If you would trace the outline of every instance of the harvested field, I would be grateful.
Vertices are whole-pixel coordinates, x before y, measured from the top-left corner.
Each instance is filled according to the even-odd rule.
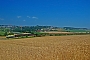
[[[74,33],[72,32],[42,32],[40,33],[44,33],[55,34],[65,34]]]
[[[78,35],[74,36],[54,36],[42,37],[30,38],[18,39],[2,40],[0,38],[0,60],[90,60],[90,35]]]

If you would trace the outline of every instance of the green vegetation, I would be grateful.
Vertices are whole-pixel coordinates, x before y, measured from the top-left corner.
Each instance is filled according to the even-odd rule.
[[[5,32],[1,31],[0,32],[0,36],[4,36]]]
[[[49,26],[37,26],[39,25],[35,26],[16,26],[8,27],[6,24],[6,28],[4,25],[4,27],[0,27],[0,36],[2,36],[13,35],[14,33],[12,32],[26,33],[30,33],[34,35],[36,36],[34,37],[48,36],[56,36],[69,35],[77,35],[90,34],[90,30],[85,28],[78,28],[66,27],[62,28]],[[60,33],[58,34],[59,33],[52,34],[54,33],[48,34],[50,33],[45,33],[46,32],[74,32],[71,34],[65,34]],[[28,39],[28,36],[24,36],[27,37]],[[23,35],[22,39],[24,37]],[[44,33],[40,33],[43,32],[44,32]]]

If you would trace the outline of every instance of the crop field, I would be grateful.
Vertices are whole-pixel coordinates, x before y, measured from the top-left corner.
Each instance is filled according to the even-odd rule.
[[[0,60],[90,60],[90,35],[75,35],[71,36],[53,36],[39,37],[31,38],[15,39],[5,39],[5,41],[3,36],[3,39],[1,36],[0,39]]]

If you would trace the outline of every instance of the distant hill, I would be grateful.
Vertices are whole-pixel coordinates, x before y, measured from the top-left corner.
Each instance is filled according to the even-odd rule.
[[[63,29],[68,30],[88,30],[88,28],[80,28],[68,27],[63,27]]]
[[[21,26],[9,25],[0,25],[0,29],[3,31],[7,31],[20,32],[29,32],[34,31],[38,32],[43,31],[59,31],[72,30],[88,30],[88,28],[80,28],[68,27],[63,27],[63,28],[51,26],[38,26],[40,25],[32,26]]]

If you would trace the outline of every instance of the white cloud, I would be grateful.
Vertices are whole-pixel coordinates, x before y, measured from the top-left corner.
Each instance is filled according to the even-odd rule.
[[[22,20],[25,21],[27,20]]]
[[[2,18],[0,18],[0,20],[5,20]]]
[[[29,18],[30,18],[30,16],[26,16]]]
[[[34,19],[39,19],[36,17],[31,17]]]
[[[21,18],[21,16],[17,16],[17,18]]]

